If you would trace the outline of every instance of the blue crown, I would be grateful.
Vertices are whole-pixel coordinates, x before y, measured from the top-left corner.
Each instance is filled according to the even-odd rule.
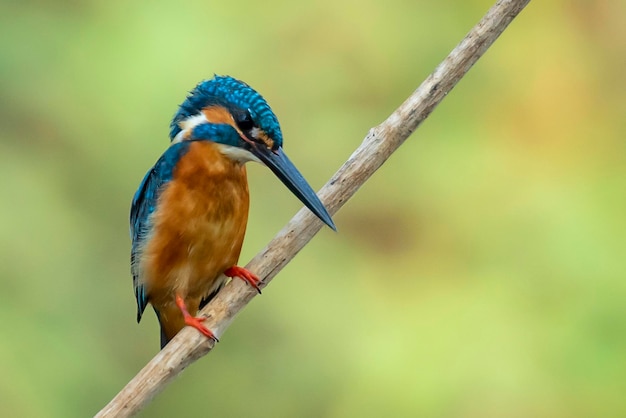
[[[257,92],[245,83],[229,76],[216,76],[211,79],[200,82],[189,94],[186,100],[181,104],[170,125],[170,140],[174,139],[181,130],[179,123],[192,116],[199,114],[203,108],[213,105],[223,106],[233,114],[239,114],[248,110],[255,125],[265,132],[274,142],[278,146],[282,146],[282,132],[277,118],[263,97]]]

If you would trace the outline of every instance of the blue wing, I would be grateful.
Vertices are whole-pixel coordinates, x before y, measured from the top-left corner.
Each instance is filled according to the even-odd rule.
[[[172,179],[176,164],[189,148],[189,141],[175,144],[168,148],[148,173],[144,177],[132,201],[130,215],[130,234],[132,242],[131,253],[131,270],[135,295],[137,302],[137,321],[139,322],[148,302],[148,298],[145,287],[142,283],[140,265],[141,250],[153,227],[151,216],[156,210],[161,193]]]

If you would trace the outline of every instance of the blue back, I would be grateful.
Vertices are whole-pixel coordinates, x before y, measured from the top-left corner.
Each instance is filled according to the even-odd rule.
[[[133,282],[138,309],[137,314],[137,321],[139,321],[148,302],[144,287],[141,283],[139,265],[140,251],[153,227],[151,217],[157,208],[159,197],[166,186],[173,178],[173,174],[177,163],[188,152],[191,142],[180,142],[169,147],[152,168],[145,176],[133,198],[130,214],[130,233],[132,242],[131,255],[131,270],[133,277]]]
[[[216,76],[211,79],[200,82],[190,93],[185,101],[181,104],[170,125],[170,140],[174,139],[181,130],[179,123],[191,116],[199,114],[203,108],[213,105],[225,106],[234,116],[248,110],[255,124],[269,135],[277,146],[282,146],[282,132],[277,118],[263,97],[257,92],[245,83],[229,76]]]

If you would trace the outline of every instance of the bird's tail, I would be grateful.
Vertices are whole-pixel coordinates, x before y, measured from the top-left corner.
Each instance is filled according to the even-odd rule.
[[[183,315],[178,309],[176,305],[172,304],[168,308],[154,309],[160,325],[160,344],[162,350],[168,342],[185,326]]]
[[[162,350],[165,346],[170,340],[171,339],[168,339],[165,333],[165,331],[162,325],[160,327],[160,347]]]

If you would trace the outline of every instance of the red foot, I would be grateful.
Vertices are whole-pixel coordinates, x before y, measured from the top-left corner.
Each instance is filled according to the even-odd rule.
[[[229,277],[233,278],[234,277],[238,277],[246,282],[251,286],[257,290],[259,294],[261,294],[261,290],[258,284],[262,283],[261,279],[253,273],[246,269],[238,266],[232,266],[225,271],[224,274]]]
[[[205,318],[199,317],[195,317],[190,314],[187,309],[184,301],[181,296],[177,295],[175,300],[177,305],[181,311],[184,317],[185,323],[190,326],[195,328],[209,339],[213,339],[215,342],[219,342],[218,338],[207,328],[203,324]]]

